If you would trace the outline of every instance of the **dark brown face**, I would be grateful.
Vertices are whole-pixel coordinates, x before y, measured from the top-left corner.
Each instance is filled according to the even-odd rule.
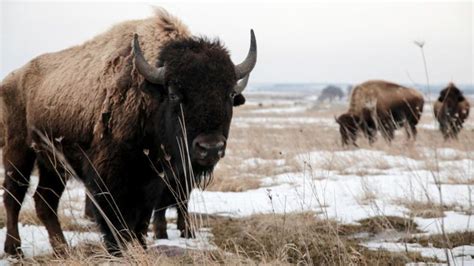
[[[136,69],[146,80],[150,91],[160,91],[159,107],[151,121],[155,121],[152,134],[157,144],[163,147],[178,166],[181,162],[182,167],[192,164],[194,172],[210,172],[216,164],[225,154],[233,107],[244,103],[245,99],[241,94],[247,83],[251,72],[256,63],[256,42],[254,34],[251,30],[251,45],[246,59],[238,65],[233,65],[228,52],[219,41],[211,41],[204,38],[191,38],[175,40],[168,43],[161,49],[157,65],[153,66],[149,65],[144,58],[138,40],[138,35],[134,36],[133,47]]]
[[[451,82],[446,88],[441,91],[439,96],[438,101],[442,102],[442,108],[441,115],[447,116],[447,119],[451,118],[455,118],[459,117],[462,113],[462,102],[466,101],[462,92]]]
[[[233,112],[233,103],[237,94],[234,90],[237,80],[235,75],[234,66],[230,59],[228,52],[218,43],[212,43],[202,40],[188,40],[184,42],[179,42],[164,49],[160,61],[166,65],[167,72],[166,77],[166,85],[167,98],[164,102],[167,106],[165,119],[167,135],[167,142],[176,142],[176,139],[186,135],[189,156],[193,165],[204,167],[213,167],[224,156]],[[177,156],[179,147],[175,145],[174,149]]]
[[[357,132],[358,132],[359,128],[359,123],[360,119],[356,116],[348,114],[343,114],[337,118],[336,121],[340,126],[339,130],[341,135],[341,139],[343,146],[350,145],[350,144],[355,145],[356,145]]]

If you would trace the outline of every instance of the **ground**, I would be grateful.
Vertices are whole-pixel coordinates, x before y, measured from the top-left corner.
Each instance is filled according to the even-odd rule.
[[[169,240],[153,240],[150,232],[148,252],[133,247],[123,259],[136,262],[204,263],[237,262],[336,264],[367,264],[382,263],[405,264],[411,262],[449,262],[457,264],[474,264],[474,240],[471,216],[474,209],[472,205],[472,190],[474,183],[474,116],[468,119],[458,141],[444,141],[433,118],[430,101],[425,106],[417,140],[407,140],[403,130],[398,130],[393,144],[386,143],[380,138],[371,146],[362,136],[358,141],[359,147],[341,147],[338,126],[333,118],[347,109],[347,100],[330,103],[316,103],[315,95],[305,92],[287,92],[269,93],[255,91],[247,93],[247,104],[236,109],[225,158],[217,166],[212,183],[204,191],[195,189],[191,197],[190,208],[195,226],[199,232],[196,239],[187,240],[180,238],[175,224],[176,210],[168,210],[169,226],[168,230]],[[75,247],[67,259],[52,256],[46,232],[36,218],[32,201],[33,183],[23,208],[20,229],[26,260],[32,262],[44,262],[52,259],[70,264],[114,259],[106,256],[94,224],[83,218],[85,192],[81,183],[71,180],[63,197],[59,214],[70,245]],[[6,232],[4,228],[0,230],[0,264],[9,262],[3,253],[3,244]],[[0,228],[4,226],[4,210],[0,207]]]

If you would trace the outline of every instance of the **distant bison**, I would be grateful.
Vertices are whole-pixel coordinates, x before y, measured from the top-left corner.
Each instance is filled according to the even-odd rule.
[[[341,88],[331,85],[329,85],[322,90],[317,100],[318,102],[322,102],[326,100],[329,100],[331,103],[335,98],[341,99],[344,97],[344,93]]]
[[[335,119],[340,126],[340,132],[343,145],[356,144],[356,140],[359,129],[369,139],[370,144],[374,142],[377,131],[380,130],[383,137],[390,142],[394,137],[394,133],[395,129],[404,126],[406,130],[408,138],[412,137],[415,138],[417,133],[416,126],[420,118],[423,108],[424,102],[423,97],[417,90],[405,87],[389,82],[378,80],[371,80],[363,83],[354,87],[351,97],[349,110]]]
[[[0,85],[0,95],[4,111],[5,145],[3,149],[5,176],[3,197],[7,215],[7,231],[4,249],[6,253],[21,255],[21,246],[18,228],[18,217],[35,161],[39,169],[39,183],[34,196],[38,218],[45,224],[54,252],[63,252],[67,245],[56,214],[60,197],[64,190],[67,177],[75,173],[85,184],[95,203],[94,214],[109,252],[118,255],[126,242],[136,239],[146,248],[145,238],[153,208],[178,201],[186,212],[190,189],[204,176],[208,176],[225,153],[234,106],[242,104],[245,99],[242,94],[257,59],[256,39],[252,30],[250,48],[246,58],[242,63],[234,65],[226,48],[218,41],[192,36],[186,26],[163,10],[158,9],[155,16],[142,20],[129,21],[115,26],[108,31],[82,44],[58,52],[41,55],[7,76]],[[170,191],[179,191],[181,197],[169,201]]]
[[[457,138],[458,135],[463,126],[464,121],[468,118],[470,109],[470,104],[464,96],[461,90],[458,89],[453,83],[449,83],[447,87],[442,90],[437,100],[434,104],[434,114],[437,119],[439,123],[439,127],[445,139],[453,138]]]

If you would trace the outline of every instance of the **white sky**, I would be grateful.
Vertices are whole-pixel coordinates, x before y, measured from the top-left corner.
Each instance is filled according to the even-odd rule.
[[[432,83],[444,84],[450,81],[472,84],[474,73],[473,67],[474,55],[473,17],[474,9],[472,2],[363,2],[300,2],[240,1],[188,2],[184,1],[140,3],[108,2],[97,3],[87,2],[7,2],[1,0],[0,78],[42,53],[56,51],[82,42],[107,29],[113,24],[124,20],[147,17],[152,14],[151,5],[161,6],[182,19],[195,34],[221,38],[232,53],[232,59],[238,64],[248,51],[250,27],[255,30],[258,44],[258,64],[252,76],[252,82],[342,82],[357,83],[368,79],[379,78],[402,83],[411,83],[409,76],[417,83],[425,83],[423,66],[420,49],[413,44],[413,40],[424,40],[429,72]]]

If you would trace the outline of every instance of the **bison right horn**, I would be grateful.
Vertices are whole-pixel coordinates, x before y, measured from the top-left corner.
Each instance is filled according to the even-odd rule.
[[[251,30],[251,41],[249,50],[247,56],[243,62],[235,66],[235,71],[237,79],[239,80],[246,77],[253,69],[255,67],[257,59],[257,47],[255,35],[253,30]]]
[[[135,65],[139,73],[147,80],[152,83],[157,84],[164,84],[165,71],[165,67],[161,67],[157,68],[150,65],[145,59],[138,40],[138,34],[134,33],[134,38],[132,44],[133,54],[134,52]]]

